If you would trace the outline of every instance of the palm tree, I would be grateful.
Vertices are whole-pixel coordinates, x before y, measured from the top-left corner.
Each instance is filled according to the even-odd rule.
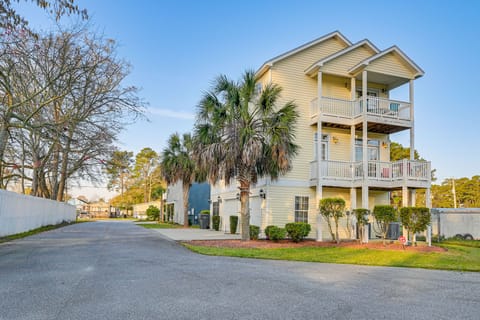
[[[195,180],[196,172],[195,167],[196,169],[195,163],[191,157],[192,147],[192,138],[190,134],[186,132],[181,138],[178,133],[174,133],[169,138],[167,147],[162,151],[162,160],[163,176],[168,184],[173,184],[181,181],[183,189],[184,217],[184,226],[188,228],[188,203],[190,187]]]
[[[239,82],[230,81],[226,76],[221,76],[216,79],[212,91],[206,93],[200,102],[195,127],[195,141],[194,152],[196,161],[201,170],[205,172],[210,183],[215,183],[222,180],[228,185],[233,181],[237,182],[240,190],[241,212],[242,240],[249,240],[249,225],[250,221],[249,204],[250,187],[261,177],[268,176],[275,180],[279,175],[284,174],[291,169],[291,159],[296,153],[298,147],[294,142],[294,129],[298,116],[294,102],[288,102],[280,107],[276,107],[280,96],[281,88],[273,83],[265,86],[261,92],[256,92],[256,84],[254,72],[246,71]]]

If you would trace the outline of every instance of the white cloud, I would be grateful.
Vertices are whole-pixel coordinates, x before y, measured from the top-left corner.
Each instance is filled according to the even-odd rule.
[[[147,108],[147,113],[148,113],[165,117],[172,118],[181,119],[192,120],[195,118],[195,114],[190,112],[178,111],[168,109],[156,108]]]

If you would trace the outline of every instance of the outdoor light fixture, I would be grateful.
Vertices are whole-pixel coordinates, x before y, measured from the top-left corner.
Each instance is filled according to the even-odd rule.
[[[222,197],[221,199],[220,194],[217,198],[218,203],[222,203]]]
[[[382,147],[386,149],[388,146],[388,142],[387,144],[384,140],[382,143]]]
[[[236,193],[236,199],[239,200],[240,200],[240,193]]]
[[[266,197],[266,193],[262,188],[261,190],[260,188],[259,193],[260,198],[265,199]]]
[[[338,137],[332,136],[332,140],[334,144],[337,144],[339,141]]]

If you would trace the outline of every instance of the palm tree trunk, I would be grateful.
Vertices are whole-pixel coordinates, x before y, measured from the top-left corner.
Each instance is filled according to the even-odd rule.
[[[184,227],[188,227],[188,214],[189,196],[190,184],[186,183],[183,183],[183,196],[184,214],[184,224],[183,222]]]
[[[241,215],[241,241],[250,241],[250,236],[249,228],[250,220],[249,200],[250,188],[250,183],[245,181],[240,181],[240,187]]]

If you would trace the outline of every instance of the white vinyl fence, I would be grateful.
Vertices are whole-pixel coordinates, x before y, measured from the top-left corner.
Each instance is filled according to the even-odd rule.
[[[19,194],[12,192],[0,190],[0,237],[20,233],[44,226],[58,224],[64,221],[75,221],[76,217],[75,207],[66,203]]]
[[[432,234],[439,234],[445,236],[446,238],[453,237],[458,234],[464,235],[468,234],[472,235],[474,239],[480,239],[480,208],[459,208],[455,209],[445,208],[437,208],[431,210],[432,214],[431,222],[432,226]]]

